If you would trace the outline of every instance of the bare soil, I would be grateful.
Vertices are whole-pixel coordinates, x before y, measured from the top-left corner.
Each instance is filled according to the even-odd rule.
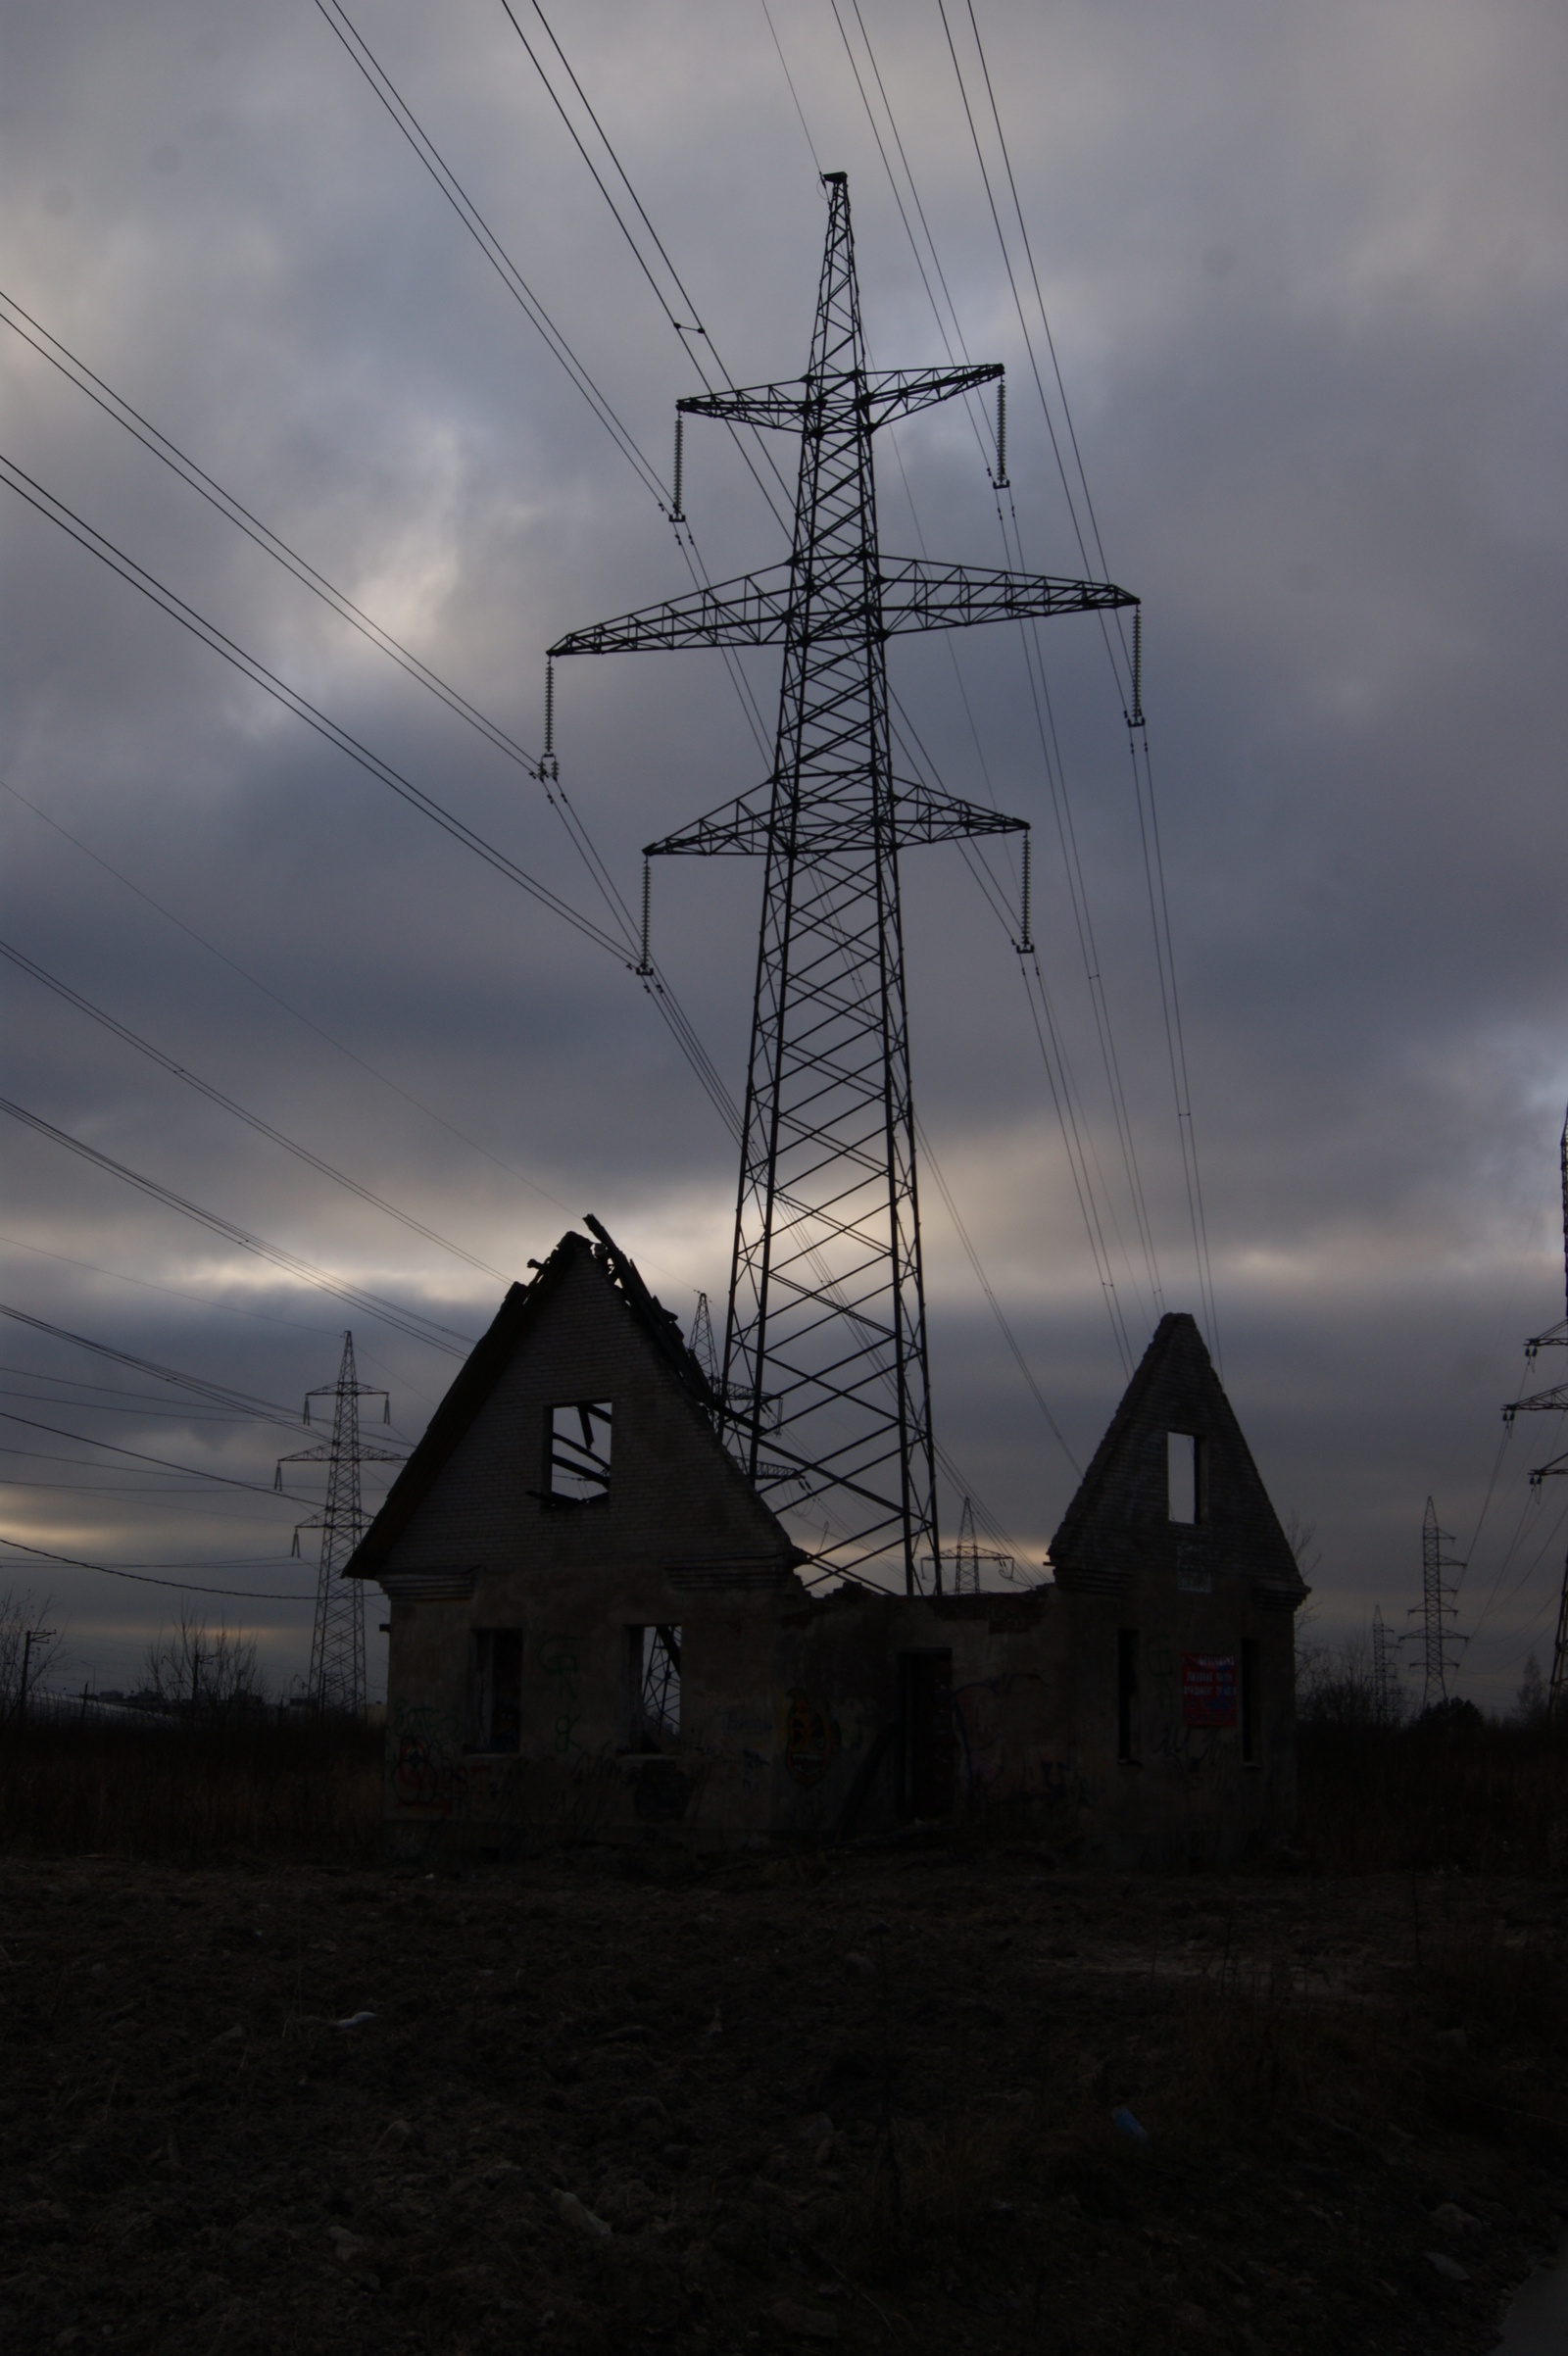
[[[882,1854],[697,1865],[669,1854],[564,1856],[465,1877],[375,1869],[0,1858],[0,2324],[4,2347],[247,2351],[763,2351],[836,2342],[846,2350],[1418,2352],[1490,2348],[1505,2294],[1560,2233],[1568,1888],[1552,1883],[1458,1876],[1134,1881],[1053,1872],[1038,1850],[952,1845]],[[1113,2123],[1130,2110],[1148,2143]]]

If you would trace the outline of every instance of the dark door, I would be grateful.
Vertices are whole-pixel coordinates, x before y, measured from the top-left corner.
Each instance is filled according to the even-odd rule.
[[[902,1665],[905,1741],[905,1812],[913,1818],[928,1820],[945,1816],[953,1805],[956,1768],[951,1651],[905,1654]]]

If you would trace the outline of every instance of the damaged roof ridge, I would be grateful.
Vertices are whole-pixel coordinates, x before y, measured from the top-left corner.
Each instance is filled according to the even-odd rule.
[[[712,1432],[711,1419],[716,1401],[702,1367],[684,1342],[676,1319],[649,1291],[634,1263],[591,1213],[585,1220],[599,1242],[568,1228],[529,1282],[514,1282],[439,1404],[341,1576],[375,1578],[474,1420],[534,1321],[572,1266],[587,1263],[609,1284],[651,1344],[692,1408],[709,1428],[722,1460],[789,1545],[777,1518]]]

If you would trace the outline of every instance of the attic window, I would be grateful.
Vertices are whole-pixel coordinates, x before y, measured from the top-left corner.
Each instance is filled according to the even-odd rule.
[[[1174,1524],[1193,1525],[1207,1519],[1206,1445],[1201,1436],[1171,1430],[1167,1435],[1168,1518]]]
[[[607,1496],[610,1483],[612,1448],[612,1401],[603,1400],[556,1405],[550,1411],[548,1495],[552,1501],[584,1502]]]

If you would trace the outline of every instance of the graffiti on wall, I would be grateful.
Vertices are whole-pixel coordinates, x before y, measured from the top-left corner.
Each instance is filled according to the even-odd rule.
[[[991,1802],[1019,1796],[1039,1800],[1084,1799],[1082,1781],[1049,1723],[1045,1679],[1037,1672],[1014,1672],[956,1688],[953,1694],[954,1719],[963,1750],[966,1779],[971,1789]]]
[[[840,1746],[840,1730],[825,1706],[814,1702],[802,1688],[789,1689],[782,1703],[781,1748],[785,1772],[803,1790],[811,1790],[823,1780]]]
[[[448,1817],[466,1815],[468,1801],[468,1771],[462,1752],[461,1731],[455,1712],[396,1698],[391,1708],[392,1787],[396,1807]]]

